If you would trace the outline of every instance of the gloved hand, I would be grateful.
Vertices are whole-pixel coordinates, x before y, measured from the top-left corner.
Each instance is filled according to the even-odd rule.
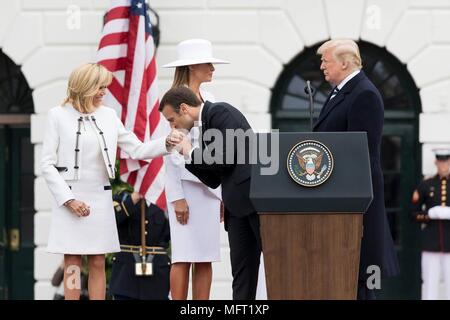
[[[443,219],[450,220],[450,207],[446,206],[441,206],[440,213],[440,218]]]
[[[446,206],[434,206],[428,210],[428,215],[430,219],[446,219],[450,220],[450,207]]]

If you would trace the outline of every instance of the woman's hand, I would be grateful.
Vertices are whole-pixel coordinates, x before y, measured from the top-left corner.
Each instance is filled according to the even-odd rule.
[[[72,213],[73,213],[79,217],[84,217],[89,215],[90,213],[90,206],[85,203],[81,201],[77,200],[73,199],[75,200],[68,201],[68,203],[64,204],[66,207],[70,209]]]
[[[185,137],[185,134],[182,132],[174,128],[173,127],[170,133],[166,138],[166,147],[168,151],[170,151],[175,147],[182,142]]]
[[[183,225],[187,224],[189,216],[189,210],[188,205],[185,199],[180,199],[173,202],[176,216],[176,220],[181,224]]]

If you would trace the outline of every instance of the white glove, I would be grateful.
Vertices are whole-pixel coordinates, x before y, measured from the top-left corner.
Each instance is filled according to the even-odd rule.
[[[428,211],[428,217],[431,219],[438,219],[438,215],[439,209],[440,206],[435,206],[431,208]]]
[[[450,219],[450,207],[444,206],[434,206],[428,210],[428,215],[430,219]]]
[[[440,219],[443,219],[450,220],[450,207],[446,206],[441,206],[440,213]]]

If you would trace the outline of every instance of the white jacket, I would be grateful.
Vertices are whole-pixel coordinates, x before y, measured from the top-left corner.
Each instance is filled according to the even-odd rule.
[[[198,183],[201,186],[207,189],[211,193],[219,199],[221,199],[221,187],[214,189],[209,188],[203,184],[200,180],[185,168],[184,158],[174,151],[172,154],[165,157],[166,175],[166,184],[165,190],[167,202],[171,203],[177,200],[185,199],[185,197],[181,181],[189,181]],[[200,90],[200,93],[204,101],[216,102],[214,96],[210,93],[206,91]],[[194,130],[191,130],[190,135],[194,135]]]
[[[79,117],[89,116],[97,128],[96,132],[106,169],[111,180],[115,175],[115,163],[118,146],[133,159],[149,159],[168,154],[165,144],[165,138],[156,139],[144,144],[136,137],[134,133],[125,129],[114,109],[103,106],[98,107],[94,112],[88,115],[83,115],[69,105],[53,107],[48,113],[42,152],[41,165],[42,173],[50,190],[54,197],[58,206],[63,205],[67,200],[75,198],[65,180],[78,180],[82,178],[83,169],[81,163],[81,156],[83,152],[89,152],[89,150],[83,150],[83,135],[80,129],[83,120]]]

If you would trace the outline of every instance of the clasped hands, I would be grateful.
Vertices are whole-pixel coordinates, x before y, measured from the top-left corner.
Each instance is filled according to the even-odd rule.
[[[450,220],[450,207],[446,206],[434,206],[428,210],[428,215],[430,219],[443,219]]]
[[[73,213],[79,217],[85,217],[90,215],[90,206],[87,204],[81,201],[74,199],[72,199],[67,201],[64,205],[66,207]]]
[[[186,134],[181,131],[176,129],[172,129],[168,136],[166,138],[166,144],[168,151],[172,151],[174,149],[180,153],[181,154],[185,156],[189,155],[190,152],[192,148],[192,144],[191,143],[187,137],[187,134]]]

